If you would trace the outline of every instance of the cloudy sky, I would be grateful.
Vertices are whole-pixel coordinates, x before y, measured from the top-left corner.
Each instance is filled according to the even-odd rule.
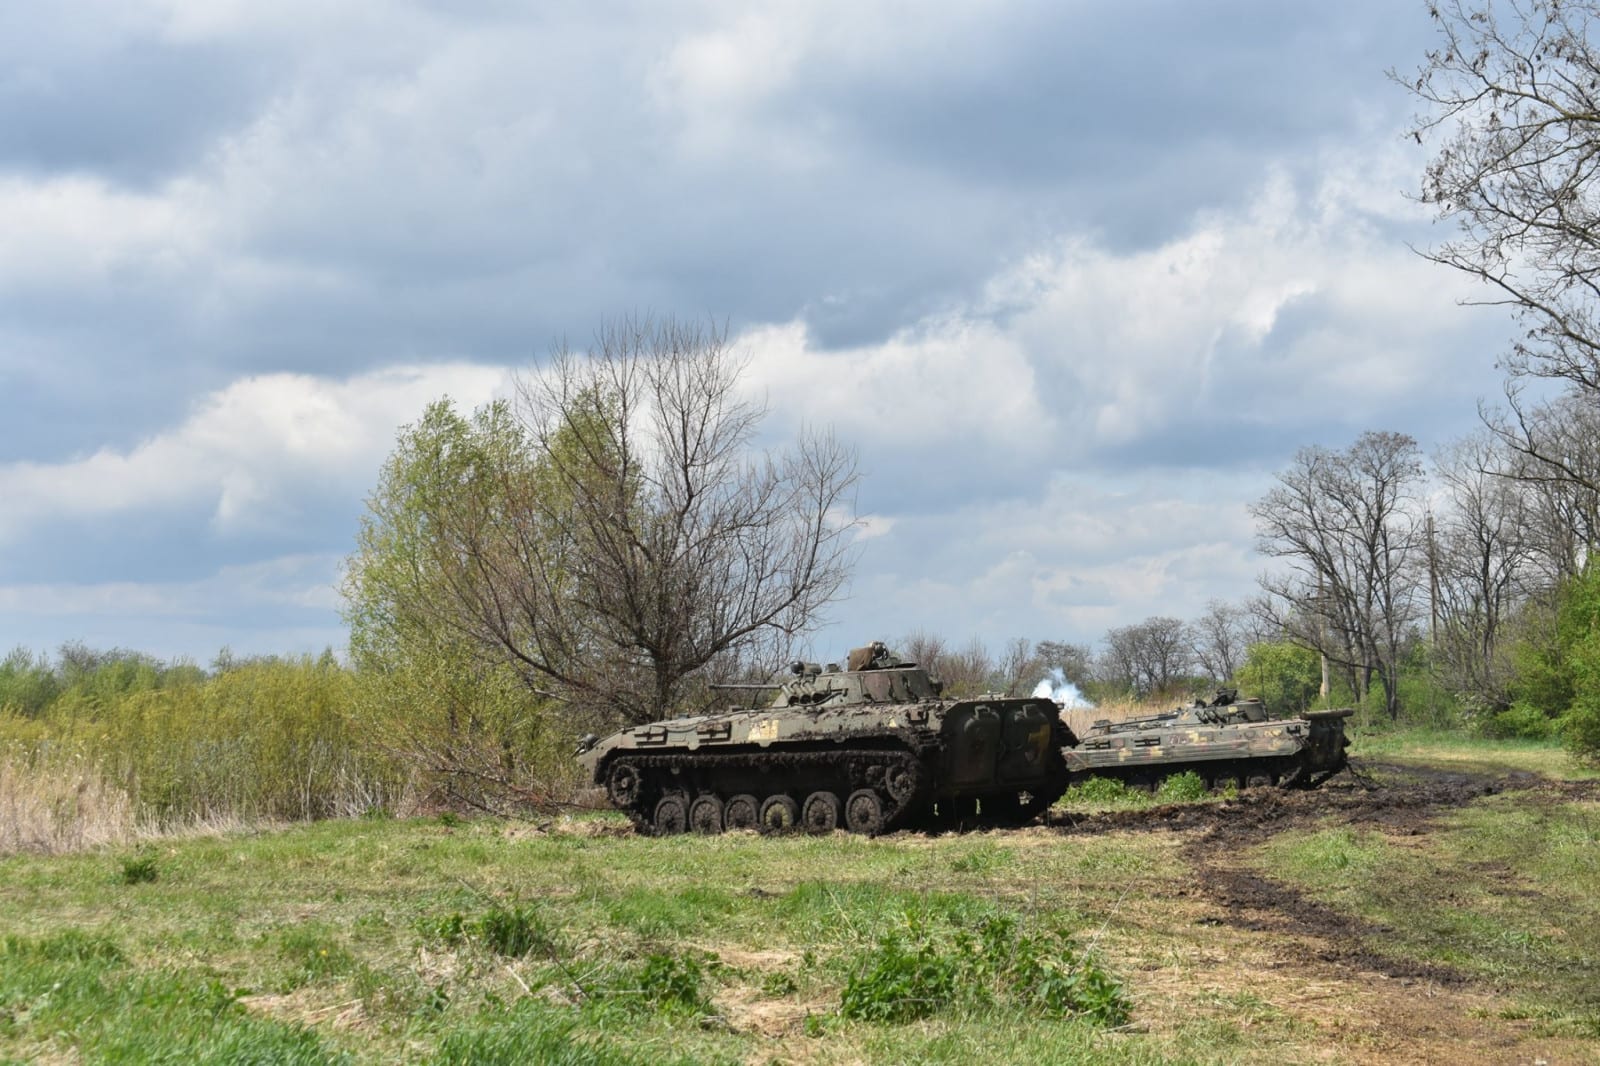
[[[749,359],[748,387],[769,401],[772,438],[827,422],[862,455],[860,564],[815,653],[922,628],[953,638],[1097,640],[1107,627],[1250,595],[1261,567],[1247,510],[1302,444],[1345,445],[1366,428],[1411,432],[1429,449],[1472,429],[1511,325],[1491,312],[1459,308],[1464,284],[1410,251],[1445,236],[1410,200],[1427,152],[1403,135],[1413,104],[1384,72],[1415,69],[1433,33],[1422,3],[1141,2],[889,3],[327,3],[309,0],[75,0],[0,6],[0,646],[51,650],[68,639],[208,662],[224,644],[241,653],[343,649],[336,578],[383,455],[433,397],[480,405],[563,338],[581,347],[609,315],[648,312],[727,319]]]

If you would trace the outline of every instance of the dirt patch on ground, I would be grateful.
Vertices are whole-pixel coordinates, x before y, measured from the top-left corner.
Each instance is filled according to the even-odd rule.
[[[1421,835],[1444,813],[1490,795],[1509,790],[1558,793],[1561,799],[1592,798],[1600,791],[1591,783],[1553,782],[1528,773],[1492,776],[1386,764],[1366,764],[1311,791],[1254,788],[1222,803],[1167,805],[1137,810],[1065,815],[1052,828],[1068,835],[1113,831],[1182,831],[1191,834],[1182,854],[1196,874],[1192,891],[1216,907],[1202,922],[1256,932],[1290,934],[1288,963],[1331,971],[1356,972],[1402,982],[1425,982],[1434,987],[1463,988],[1470,979],[1449,967],[1374,953],[1362,945],[1384,931],[1310,898],[1300,891],[1244,865],[1238,860],[1272,835],[1293,829],[1342,824],[1398,836]]]
[[[1222,803],[1177,805],[1101,813],[1057,815],[1049,831],[1059,836],[1109,832],[1180,832],[1185,837],[1181,852],[1195,877],[1183,890],[1196,923],[1260,936],[1234,946],[1252,958],[1247,970],[1264,997],[1309,1020],[1327,1037],[1330,1058],[1366,1062],[1535,1062],[1595,1061],[1594,1050],[1580,1042],[1536,1036],[1530,1023],[1497,1017],[1498,995],[1452,967],[1373,952],[1367,945],[1381,942],[1383,929],[1320,902],[1246,864],[1246,858],[1266,839],[1288,830],[1344,825],[1396,837],[1423,835],[1447,813],[1488,796],[1512,791],[1537,804],[1600,800],[1600,782],[1561,782],[1526,773],[1488,775],[1370,762],[1310,792],[1253,789]],[[1295,1003],[1299,988],[1324,990],[1327,1003]],[[1525,892],[1508,883],[1507,892]]]
[[[1400,835],[1424,831],[1440,813],[1505,790],[1520,789],[1559,792],[1571,798],[1592,798],[1600,793],[1593,783],[1553,782],[1527,773],[1496,777],[1383,764],[1364,764],[1354,773],[1342,774],[1315,790],[1255,788],[1220,803],[1164,805],[1140,809],[1091,813],[1054,813],[1050,827],[1063,834],[1100,833],[1113,830],[1200,830],[1204,841],[1217,848],[1238,847],[1259,842],[1272,834],[1332,819]]]

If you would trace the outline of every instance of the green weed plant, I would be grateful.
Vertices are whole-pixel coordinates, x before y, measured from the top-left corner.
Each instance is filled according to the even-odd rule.
[[[1018,1007],[1057,1018],[1081,1018],[1105,1026],[1120,1026],[1128,1021],[1129,1003],[1120,983],[1060,930],[1027,931],[1010,915],[995,914],[974,925],[939,931],[917,915],[907,914],[904,929],[885,934],[857,963],[843,990],[839,1014],[855,1021],[902,1023],[930,1017],[952,1008],[982,1009],[995,1005]]]

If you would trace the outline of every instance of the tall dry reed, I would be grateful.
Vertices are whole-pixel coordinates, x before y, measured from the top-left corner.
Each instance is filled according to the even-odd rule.
[[[96,765],[78,757],[53,765],[44,765],[16,754],[0,754],[0,854],[28,851],[56,853],[133,841],[139,834],[135,801],[128,791],[110,780]]]

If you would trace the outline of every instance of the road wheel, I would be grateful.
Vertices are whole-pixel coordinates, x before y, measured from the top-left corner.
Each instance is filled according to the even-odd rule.
[[[763,832],[772,833],[786,832],[795,828],[799,821],[799,805],[792,797],[782,794],[770,796],[762,803],[759,813],[759,827]]]
[[[720,798],[711,794],[704,794],[695,798],[689,808],[688,820],[690,829],[697,834],[715,834],[723,831],[724,823],[724,805]]]
[[[814,834],[826,834],[838,828],[840,821],[840,801],[834,793],[826,791],[817,791],[807,797],[801,815],[801,820],[806,832]]]
[[[683,796],[678,794],[669,794],[658,801],[654,813],[653,824],[656,836],[667,836],[685,832],[687,825],[687,805]]]
[[[875,835],[882,831],[884,823],[883,804],[877,792],[871,789],[861,789],[851,793],[846,802],[844,812],[846,826],[851,832],[871,836]]]
[[[620,809],[631,808],[638,800],[641,787],[641,776],[637,767],[630,762],[622,761],[612,765],[607,777],[606,784],[608,798],[614,806]]]
[[[723,825],[728,830],[756,829],[760,824],[760,804],[755,796],[748,794],[738,794],[726,801],[723,812]]]
[[[884,777],[884,788],[897,805],[906,805],[916,793],[919,781],[918,768],[915,763],[905,761],[895,763],[887,768]]]

